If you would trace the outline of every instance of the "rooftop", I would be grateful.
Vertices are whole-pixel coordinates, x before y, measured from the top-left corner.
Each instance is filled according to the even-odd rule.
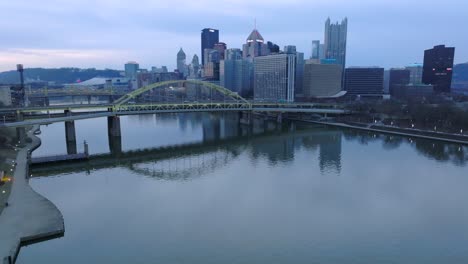
[[[260,33],[259,33],[257,29],[254,29],[248,37],[247,40],[247,42],[264,42],[264,40]]]

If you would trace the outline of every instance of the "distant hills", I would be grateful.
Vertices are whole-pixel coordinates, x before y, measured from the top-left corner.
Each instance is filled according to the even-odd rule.
[[[454,69],[452,86],[455,92],[457,90],[464,93],[468,92],[468,63],[463,63],[465,64],[459,64],[454,66]]]
[[[468,62],[466,63],[454,65],[454,71],[453,80],[454,82],[459,81],[468,82]]]
[[[41,68],[30,68],[24,70],[25,80],[31,80],[52,81],[60,84],[77,82],[78,80],[85,81],[97,77],[107,77],[105,78],[121,77],[120,71],[110,69],[98,70],[93,68],[89,69],[69,68],[53,68],[49,69]],[[454,70],[453,81],[454,87],[468,89],[468,63],[458,64],[454,66]],[[0,72],[0,84],[14,84],[19,83],[19,77],[18,72],[14,71]]]
[[[34,80],[38,80],[50,82],[55,82],[59,84],[69,83],[73,83],[79,80],[84,81],[96,77],[104,77],[109,78],[116,77],[120,77],[120,71],[108,69],[102,70],[98,70],[93,68],[89,69],[69,68],[54,68],[50,69],[40,68],[29,68],[24,70],[24,77],[26,81]],[[19,75],[17,71],[9,71],[5,72],[0,72],[0,83],[7,84],[15,84],[20,82]]]

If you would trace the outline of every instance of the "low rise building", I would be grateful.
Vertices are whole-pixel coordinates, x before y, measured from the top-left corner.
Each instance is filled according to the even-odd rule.
[[[305,98],[330,97],[334,97],[342,92],[342,66],[337,64],[319,64],[308,61],[307,62],[304,67],[303,94]]]

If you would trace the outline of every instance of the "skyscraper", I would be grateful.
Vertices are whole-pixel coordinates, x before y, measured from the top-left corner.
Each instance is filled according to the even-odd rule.
[[[259,33],[257,29],[254,29],[248,37],[247,39],[247,43],[243,45],[243,57],[246,58],[255,58],[255,57],[268,55],[270,50],[269,51],[268,45],[264,43],[264,40],[260,33]]]
[[[125,64],[125,77],[131,79],[136,79],[138,70],[139,70],[139,64],[136,62],[132,61]]]
[[[213,49],[218,51],[220,59],[220,60],[224,60],[224,57],[225,51],[227,48],[227,47],[226,43],[220,42],[214,45]]]
[[[201,49],[202,63],[205,63],[205,55],[204,50],[207,49],[213,49],[215,44],[220,42],[219,41],[219,30],[216,29],[206,28],[202,30],[201,35]]]
[[[330,18],[326,19],[325,27],[324,50],[324,54],[326,59],[336,59],[337,63],[345,67],[346,63],[346,56],[347,34],[347,29],[348,21],[346,17],[341,23],[331,24]]]
[[[296,54],[276,54],[274,55],[256,57],[254,60],[254,99],[259,101],[276,102],[294,102],[296,74]]]
[[[319,60],[320,58],[320,40],[315,40],[313,41],[312,42],[312,48],[311,59]]]
[[[451,85],[453,72],[453,68],[455,48],[451,47],[445,47],[445,45],[440,45],[425,51],[424,58],[423,75],[422,80],[424,84],[430,84],[434,85],[435,92],[442,93],[450,93],[451,89]]]
[[[226,54],[225,59],[220,62],[220,85],[224,87],[245,97],[251,96],[252,92],[251,84],[253,67],[252,62],[249,60],[242,58],[242,51],[239,49],[227,49],[225,53]]]
[[[192,61],[190,65],[190,72],[189,76],[192,78],[197,78],[199,77],[200,65],[198,56],[195,54],[193,57]]]
[[[297,96],[302,95],[303,91],[303,87],[304,67],[305,62],[304,59],[304,53],[298,52],[297,53],[296,46],[292,45],[288,45],[284,47],[284,53],[290,54],[294,54],[296,57],[295,78],[295,95]]]
[[[182,76],[185,77],[186,77],[187,73],[186,72],[186,55],[182,48],[181,47],[179,51],[177,54],[177,69]]]

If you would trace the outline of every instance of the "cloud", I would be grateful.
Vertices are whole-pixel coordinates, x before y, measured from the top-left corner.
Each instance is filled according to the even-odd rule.
[[[313,39],[323,39],[324,20],[329,16],[335,21],[347,16],[349,20],[348,63],[355,65],[371,65],[396,66],[422,60],[423,50],[440,43],[457,47],[456,62],[468,61],[468,35],[460,33],[460,29],[452,25],[463,24],[468,3],[462,0],[446,0],[442,6],[434,0],[421,1],[385,0],[235,0],[181,0],[177,1],[141,0],[137,2],[128,0],[82,0],[78,1],[60,0],[30,1],[0,1],[0,37],[0,70],[13,69],[16,63],[22,63],[26,65],[69,66],[74,63],[88,67],[106,66],[121,69],[125,61],[138,60],[144,68],[154,65],[166,65],[171,68],[175,67],[175,55],[182,46],[190,59],[196,52],[200,56],[200,29],[207,27],[220,28],[220,39],[232,47],[240,48],[253,27],[254,18],[263,37],[280,45],[295,44],[300,51],[310,55],[310,44]],[[18,54],[18,50],[38,52],[42,55]],[[77,57],[76,53],[84,53],[83,57]]]

